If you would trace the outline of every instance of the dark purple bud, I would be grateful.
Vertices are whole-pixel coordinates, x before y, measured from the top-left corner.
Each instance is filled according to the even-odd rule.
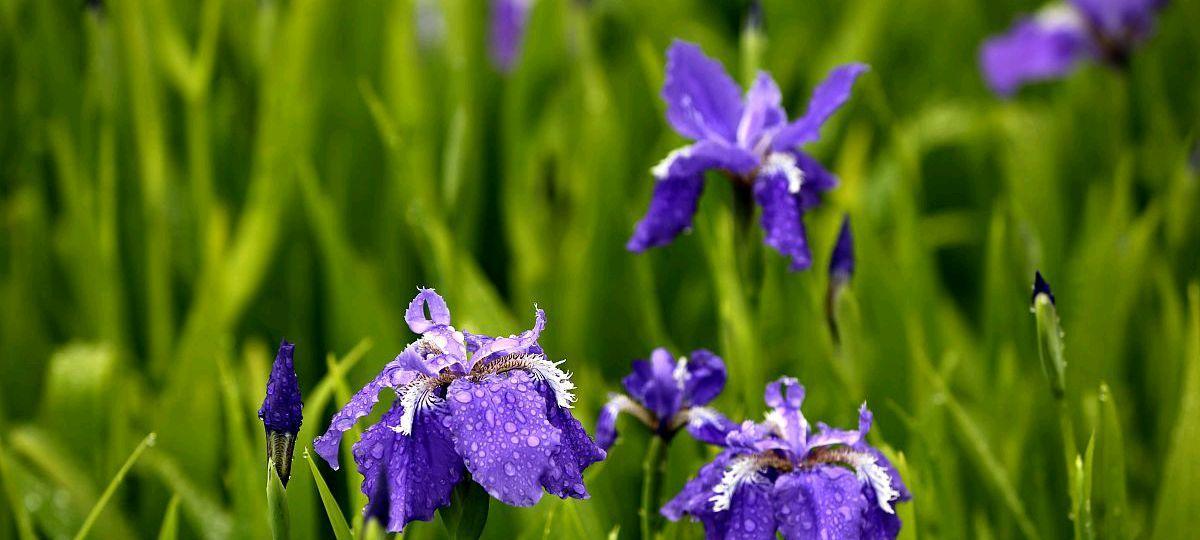
[[[853,274],[855,265],[853,239],[849,216],[845,214],[832,254],[829,270],[831,279],[844,281],[849,279]]]
[[[1035,303],[1039,294],[1043,294],[1047,295],[1052,305],[1055,304],[1055,298],[1048,283],[1044,279],[1040,273],[1040,271],[1035,271],[1035,277],[1031,299],[1031,303]]]
[[[762,33],[764,23],[761,0],[751,0],[748,5],[746,23],[746,29]]]
[[[267,441],[267,453],[268,461],[273,464],[285,488],[289,479],[295,441],[302,422],[302,402],[293,362],[294,345],[282,339],[269,377],[264,401],[258,413],[259,418],[263,420]]]

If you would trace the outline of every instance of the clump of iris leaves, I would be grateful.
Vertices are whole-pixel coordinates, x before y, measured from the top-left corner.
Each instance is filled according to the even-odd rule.
[[[333,409],[408,341],[402,312],[417,283],[435,286],[452,301],[464,326],[507,335],[534,301],[556,318],[542,345],[575,370],[576,414],[588,427],[633,360],[662,345],[676,352],[710,347],[728,363],[730,385],[713,405],[735,418],[760,418],[762,386],[784,373],[812,388],[805,413],[835,425],[853,425],[856,406],[869,397],[879,437],[914,496],[900,508],[905,538],[1188,537],[1200,503],[1200,227],[1196,145],[1200,80],[1200,1],[1176,0],[1163,11],[1154,37],[1122,68],[1083,66],[1064,80],[1030,86],[1006,101],[989,93],[978,72],[977,47],[1033,5],[1008,1],[764,1],[762,35],[746,38],[744,2],[697,0],[643,2],[538,0],[514,70],[500,75],[488,62],[484,2],[264,0],[62,2],[0,1],[0,452],[0,538],[65,537],[86,528],[94,538],[269,536],[261,428],[254,419],[278,337],[296,338],[306,417],[297,447],[313,439]],[[636,257],[623,248],[651,193],[650,166],[683,142],[662,120],[663,50],[675,38],[698,42],[745,84],[760,67],[775,75],[788,110],[801,110],[809,89],[835,65],[859,60],[873,69],[810,151],[842,179],[806,219],[817,269],[824,267],[843,213],[853,219],[858,268],[841,302],[838,350],[827,327],[824,272],[788,273],[786,260],[763,248],[753,223],[729,211],[735,198],[727,183],[709,182],[690,238]],[[606,461],[588,470],[589,501],[546,500],[529,510],[492,505],[483,538],[637,538],[637,497],[647,434],[626,428]],[[292,538],[325,538],[332,533],[313,470],[344,515],[355,516],[364,503],[355,473],[312,469],[299,448],[287,492]],[[1053,282],[1066,360],[1062,398],[1057,400],[1043,371],[1028,289],[1035,268]],[[711,449],[681,437],[670,446],[663,486],[672,493],[711,456]],[[412,524],[407,538],[441,538],[446,530],[437,522]],[[666,524],[664,538],[698,538],[698,525]]]

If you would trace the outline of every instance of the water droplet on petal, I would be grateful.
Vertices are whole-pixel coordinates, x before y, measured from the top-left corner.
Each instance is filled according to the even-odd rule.
[[[540,444],[540,440],[536,435],[531,435],[527,438],[526,442],[529,446],[534,447],[538,446]]]
[[[506,475],[510,476],[514,476],[516,471],[512,463],[505,463],[504,468]]]
[[[744,521],[743,526],[746,532],[753,532],[756,527],[756,523],[752,519],[748,519]]]
[[[469,403],[471,400],[471,396],[469,392],[465,391],[461,391],[456,394],[455,397],[456,400],[461,403]]]
[[[505,432],[512,433],[516,431],[516,425],[512,422],[506,422],[504,425]]]

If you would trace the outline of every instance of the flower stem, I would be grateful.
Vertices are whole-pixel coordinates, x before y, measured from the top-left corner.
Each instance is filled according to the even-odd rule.
[[[288,540],[290,536],[290,521],[285,489],[274,463],[269,461],[268,466],[266,491],[268,507],[268,516],[273,540]]]
[[[663,476],[665,472],[666,464],[665,455],[668,442],[662,437],[655,435],[651,439],[643,465],[643,479],[640,516],[641,522],[641,539],[646,540],[652,540],[657,533],[661,523],[661,518],[658,511]]]

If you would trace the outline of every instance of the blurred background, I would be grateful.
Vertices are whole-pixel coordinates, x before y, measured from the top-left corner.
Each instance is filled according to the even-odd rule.
[[[535,0],[517,62],[504,74],[489,61],[486,0],[0,0],[0,484],[0,538],[71,537],[137,444],[151,431],[158,436],[120,483],[92,531],[94,537],[255,538],[267,537],[263,435],[256,415],[276,343],[293,340],[306,413],[288,494],[296,539],[332,537],[312,476],[317,470],[352,519],[362,508],[358,473],[306,461],[303,450],[345,399],[413,339],[401,317],[417,286],[433,286],[448,299],[457,328],[506,335],[531,327],[535,302],[549,314],[542,345],[576,374],[578,416],[587,427],[633,361],[664,345],[678,355],[705,346],[727,358],[731,380],[716,406],[735,419],[761,417],[763,383],[786,373],[808,386],[807,418],[852,427],[864,399],[877,414],[872,440],[897,460],[915,501],[900,506],[904,538],[1064,538],[1074,533],[1072,496],[1087,495],[1099,538],[1189,538],[1200,522],[1200,241],[1197,132],[1200,119],[1200,1],[1173,0],[1126,72],[1093,65],[1003,101],[985,90],[976,62],[980,42],[1041,5],[1035,0],[763,1],[761,41],[747,39],[747,2],[728,0]],[[811,150],[843,183],[806,219],[816,261],[811,271],[789,274],[786,259],[761,247],[756,227],[717,220],[730,188],[711,178],[694,234],[639,256],[623,248],[653,188],[649,168],[685,141],[668,128],[660,98],[665,49],[674,37],[697,42],[744,84],[756,64],[774,74],[793,118],[802,112],[812,88],[835,64],[861,60],[872,68]],[[531,510],[492,505],[485,538],[638,538],[637,507],[646,431],[623,419],[621,440],[588,475],[591,500],[563,502],[549,496]],[[1068,477],[1057,409],[1040,366],[1029,291],[1035,268],[1053,284],[1066,339],[1068,407],[1085,474]],[[842,216],[850,214],[859,267],[844,302],[842,349],[834,348],[825,315],[828,254]],[[683,436],[672,443],[664,494],[673,494],[713,451]],[[442,538],[445,530],[436,522],[410,526],[409,538]],[[740,242],[716,255],[704,247],[732,227]],[[700,538],[699,524],[668,525],[666,538]]]

